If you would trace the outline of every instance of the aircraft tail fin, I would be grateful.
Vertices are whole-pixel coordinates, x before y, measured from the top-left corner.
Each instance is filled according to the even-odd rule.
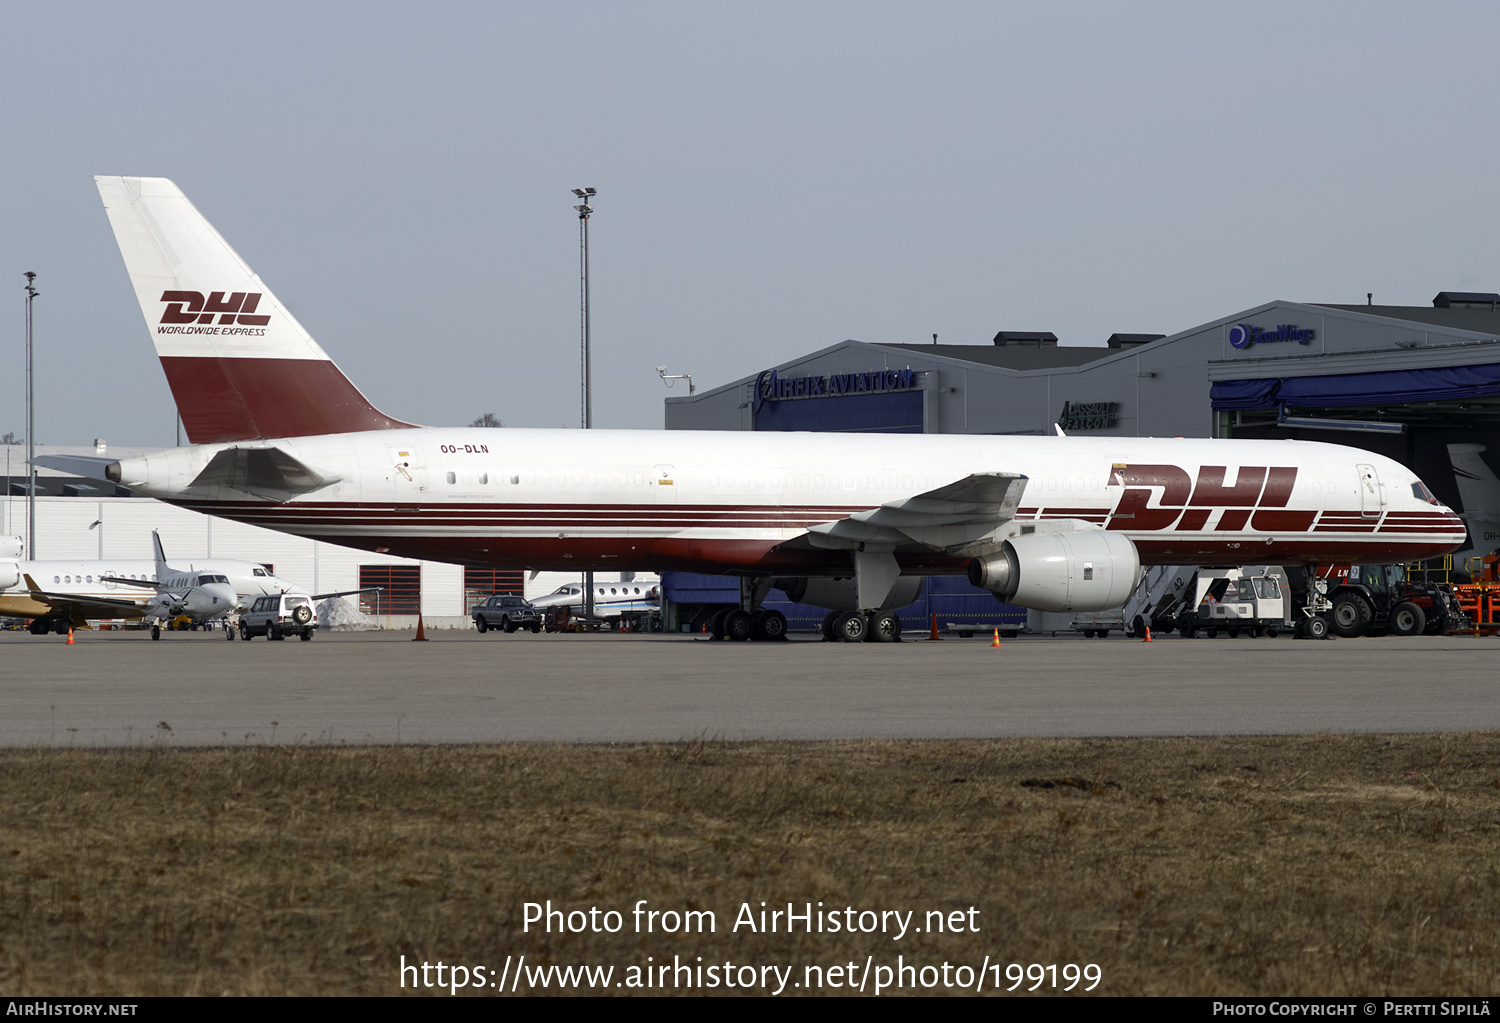
[[[403,428],[412,425],[390,418],[374,408],[172,181],[163,178],[96,176],[96,181],[140,305],[190,440],[201,443]]]
[[[1485,445],[1470,443],[1455,443],[1447,445],[1465,516],[1483,515],[1490,518],[1500,518],[1500,480],[1480,455],[1487,449]]]
[[[164,582],[169,571],[163,547],[157,530],[152,530],[155,566],[155,576],[158,582]]]

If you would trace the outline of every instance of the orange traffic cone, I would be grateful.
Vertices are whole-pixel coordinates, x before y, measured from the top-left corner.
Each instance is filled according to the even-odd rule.
[[[427,641],[425,635],[424,622],[422,616],[419,614],[417,633],[413,641]]]
[[[931,614],[930,640],[937,640],[941,639],[938,630],[935,613]]]
[[[73,626],[70,625],[68,629],[68,634],[67,645],[75,645]]]
[[[992,648],[997,648],[1001,646],[1000,636],[997,628],[995,628],[993,638],[992,645],[991,643]]]
[[[1152,638],[1150,628],[1148,625],[1145,630],[1145,634],[1143,642],[1149,643],[1153,641]]]

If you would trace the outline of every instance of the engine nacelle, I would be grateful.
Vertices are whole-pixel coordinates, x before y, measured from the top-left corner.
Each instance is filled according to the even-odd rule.
[[[1081,530],[1064,532],[1021,535],[1006,541],[998,553],[970,561],[968,581],[996,594],[1001,599],[1020,606],[1042,610],[1076,612],[1104,610],[1122,605],[1134,590],[1140,577],[1140,558],[1134,544],[1122,534],[1100,530]]]
[[[858,597],[855,578],[851,577],[796,577],[775,579],[775,587],[782,590],[794,602],[832,610],[858,610]],[[882,604],[879,610],[890,610],[906,606],[914,602],[920,594],[923,577],[901,576]]]
[[[21,559],[24,545],[22,538],[18,535],[0,535],[0,559]]]
[[[0,563],[0,591],[12,589],[21,585],[21,572],[18,564],[11,562],[9,563]]]

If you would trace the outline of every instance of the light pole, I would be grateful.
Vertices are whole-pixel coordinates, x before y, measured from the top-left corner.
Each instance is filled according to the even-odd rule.
[[[593,211],[590,202],[597,192],[596,188],[574,188],[573,193],[581,202],[573,207],[578,214],[580,229],[580,281],[581,327],[582,423],[584,429],[592,429],[591,374],[591,325],[588,228],[590,215]],[[585,620],[592,620],[594,607],[594,576],[591,570],[585,573],[585,593],[584,612]]]
[[[36,561],[36,514],[35,507],[36,471],[34,463],[35,445],[35,433],[33,337],[33,301],[39,294],[33,284],[36,273],[28,271],[23,275],[27,278],[25,309],[26,385],[26,396],[28,484],[27,491],[28,513],[27,540],[25,554],[28,559]]]

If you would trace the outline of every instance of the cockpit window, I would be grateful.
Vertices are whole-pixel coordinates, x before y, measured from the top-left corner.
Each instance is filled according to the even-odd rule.
[[[1412,484],[1412,490],[1414,497],[1433,505],[1438,505],[1439,501],[1435,497],[1419,479]]]
[[[267,577],[268,575],[265,569],[257,567],[253,569],[253,575],[257,577]]]

